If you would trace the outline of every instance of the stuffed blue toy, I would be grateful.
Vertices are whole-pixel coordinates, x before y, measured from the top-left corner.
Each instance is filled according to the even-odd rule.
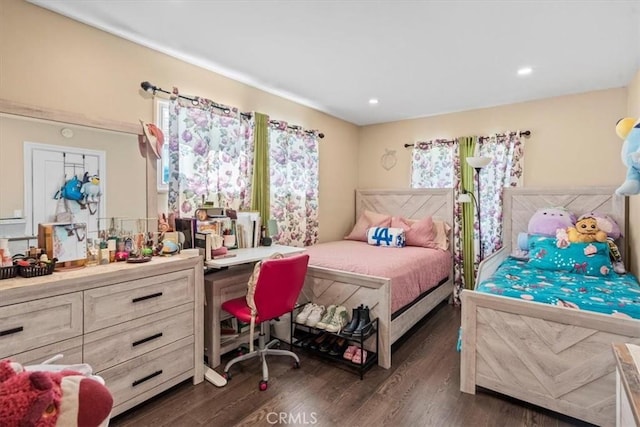
[[[621,152],[622,162],[627,168],[626,181],[616,190],[616,194],[623,196],[635,195],[640,193],[640,120],[632,118],[624,118],[619,121],[616,126],[616,132],[618,136],[624,140]]]

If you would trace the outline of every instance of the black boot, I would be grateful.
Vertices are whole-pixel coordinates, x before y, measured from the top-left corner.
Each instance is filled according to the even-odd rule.
[[[359,316],[359,320],[357,328],[352,332],[352,337],[357,338],[363,337],[367,337],[370,333],[373,327],[371,323],[370,316],[369,307],[367,306],[360,310]]]
[[[352,309],[352,318],[348,325],[342,329],[341,333],[344,335],[348,336],[350,335],[356,330],[359,323],[360,311],[362,309],[363,305],[359,306],[359,307]]]

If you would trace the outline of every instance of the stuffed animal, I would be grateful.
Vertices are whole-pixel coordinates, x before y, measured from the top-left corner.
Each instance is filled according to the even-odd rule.
[[[607,239],[607,234],[598,228],[596,219],[591,217],[586,217],[576,222],[576,226],[567,228],[567,231],[569,242],[573,243],[577,242],[590,243],[595,241],[600,242],[605,242]]]
[[[624,118],[617,123],[616,128],[617,135],[624,141],[621,151],[622,162],[627,168],[626,180],[621,186],[616,189],[616,194],[623,196],[634,195],[640,193],[640,120],[632,118]]]
[[[83,195],[85,203],[94,203],[98,202],[101,195],[100,188],[100,179],[98,175],[93,175],[89,176],[87,171],[83,179],[83,183],[81,188],[81,192]]]
[[[582,215],[577,219],[580,220],[586,217],[591,217],[596,219],[598,228],[606,233],[608,238],[617,239],[621,236],[621,232],[619,227],[615,220],[608,215],[600,213],[596,211],[593,211]]]
[[[530,219],[528,225],[528,234],[542,235],[552,237],[556,236],[556,231],[559,229],[566,229],[573,226],[576,222],[576,218],[574,214],[566,209],[561,207],[554,208],[546,208],[537,210]]]
[[[112,397],[108,389],[99,381],[75,371],[29,371],[18,363],[2,360],[0,364],[0,425],[4,427],[32,426],[37,427],[62,426],[107,426],[113,403]]]

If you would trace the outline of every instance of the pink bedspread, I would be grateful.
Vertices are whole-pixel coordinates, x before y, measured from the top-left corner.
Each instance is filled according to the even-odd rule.
[[[410,246],[399,248],[378,247],[359,241],[344,240],[318,244],[306,248],[306,253],[310,255],[309,265],[387,278],[392,279],[391,288],[391,309],[392,313],[410,303],[421,294],[434,287],[443,279],[450,275],[452,267],[452,258],[450,252],[441,250]]]

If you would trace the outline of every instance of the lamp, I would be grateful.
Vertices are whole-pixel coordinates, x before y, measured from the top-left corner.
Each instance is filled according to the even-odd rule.
[[[480,252],[480,260],[483,261],[483,250],[481,224],[481,186],[479,176],[481,169],[487,166],[491,163],[492,159],[491,157],[481,156],[473,156],[465,158],[468,165],[475,169],[476,173],[477,188],[478,194],[477,198],[474,197],[473,193],[463,190],[458,199],[458,202],[463,203],[467,203],[472,201],[475,203],[478,217],[478,229]]]

